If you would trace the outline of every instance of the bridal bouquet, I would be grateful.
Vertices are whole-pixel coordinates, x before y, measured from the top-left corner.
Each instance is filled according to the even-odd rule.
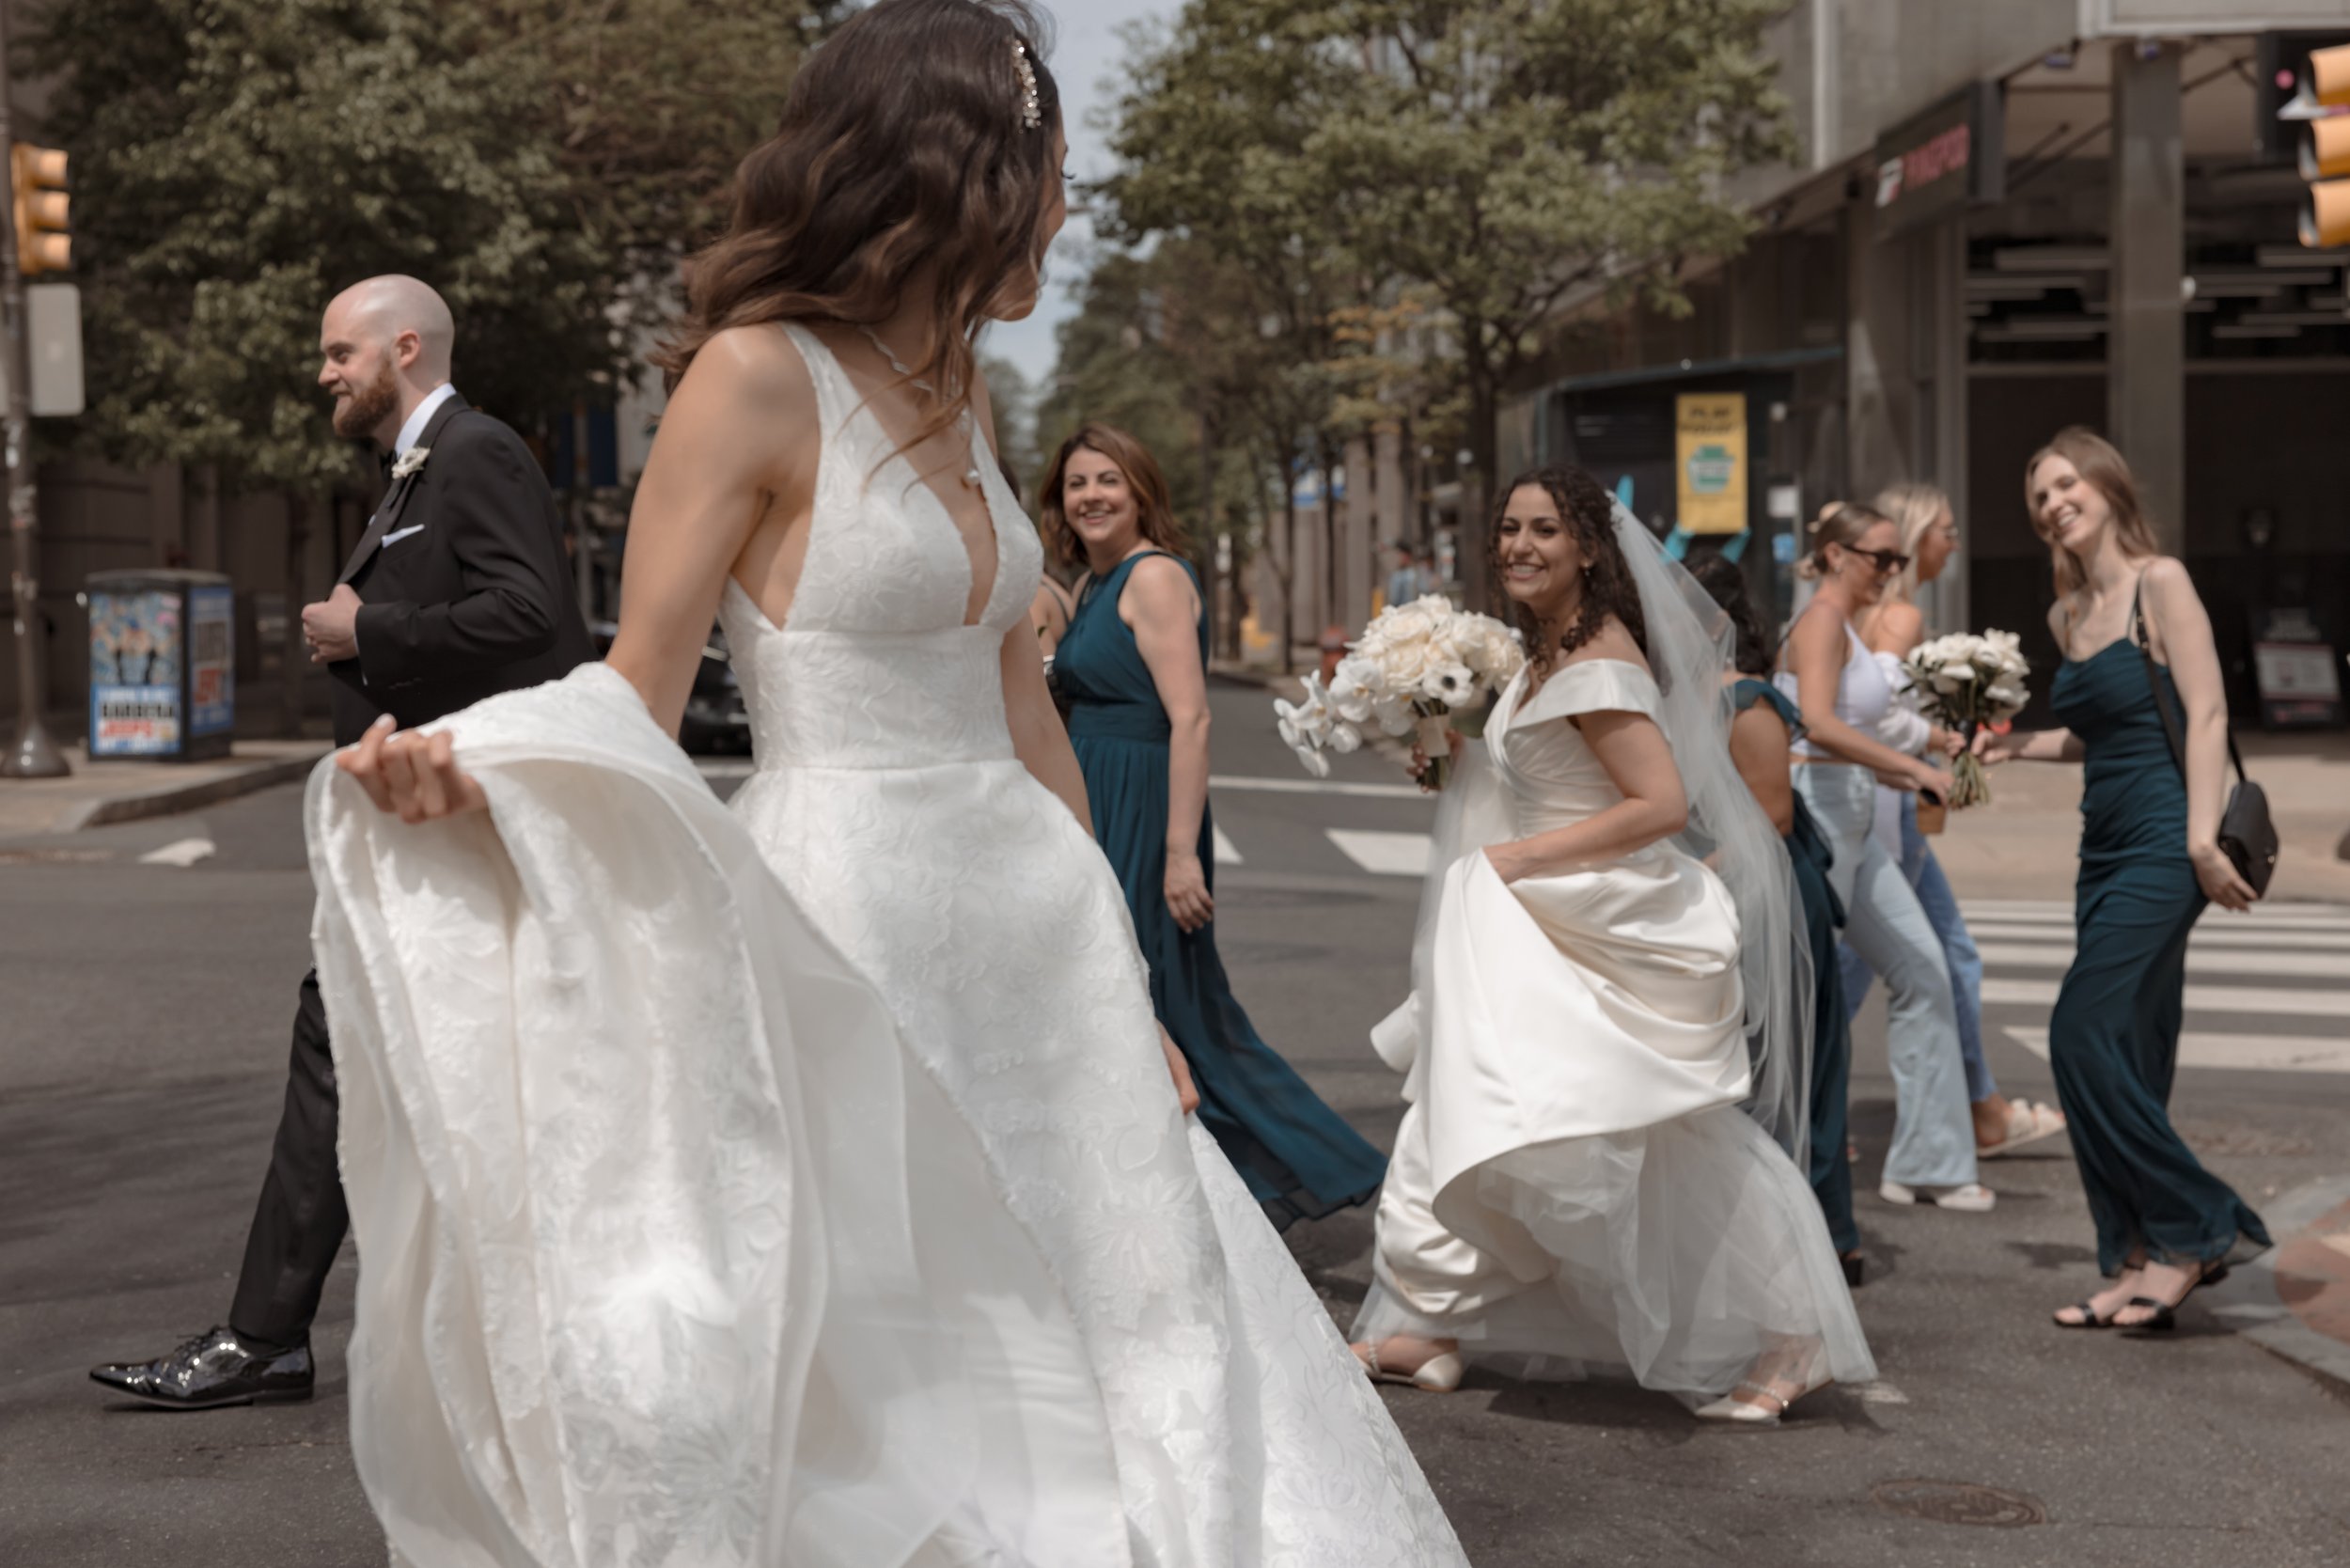
[[[1943,728],[1958,731],[1969,745],[1952,762],[1953,808],[1989,802],[1990,791],[1982,763],[1972,754],[1971,744],[1979,727],[2010,719],[2029,700],[2025,681],[2030,671],[2015,634],[1993,630],[1979,634],[1956,634],[1924,642],[1905,663],[1921,713]]]
[[[1352,752],[1363,744],[1362,725],[1374,724],[1392,737],[1413,733],[1429,760],[1422,782],[1440,790],[1449,772],[1450,715],[1480,713],[1487,698],[1515,676],[1525,658],[1517,634],[1491,617],[1457,610],[1446,597],[1434,594],[1383,610],[1350,647],[1325,688],[1318,672],[1308,677],[1303,701],[1275,703],[1280,735],[1317,777],[1329,775],[1326,751]]]

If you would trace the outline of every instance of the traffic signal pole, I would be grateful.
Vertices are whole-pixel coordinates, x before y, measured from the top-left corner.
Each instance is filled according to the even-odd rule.
[[[0,455],[5,459],[8,524],[12,551],[11,593],[14,617],[18,713],[16,739],[0,760],[0,777],[55,777],[70,773],[69,764],[46,730],[41,713],[45,704],[37,569],[37,492],[30,441],[30,366],[24,282],[19,259],[15,217],[13,157],[0,159],[0,352],[5,352],[6,406],[0,421]],[[7,7],[0,3],[0,150],[14,147],[9,85]]]

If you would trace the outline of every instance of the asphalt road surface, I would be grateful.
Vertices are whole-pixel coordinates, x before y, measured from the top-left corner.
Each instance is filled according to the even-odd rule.
[[[2350,1562],[2350,1392],[2271,1356],[2231,1328],[2231,1284],[2203,1294],[2166,1340],[2059,1332],[2045,1315],[2091,1285],[2090,1226],[2067,1154],[1987,1165],[2000,1205],[1983,1217],[1892,1209],[1873,1196],[1892,1106],[1875,1008],[1863,1020],[1854,1093],[1861,1217],[1872,1275],[1857,1299],[1884,1379],[1814,1396],[1777,1433],[1701,1429],[1672,1401],[1617,1385],[1523,1384],[1478,1373],[1455,1395],[1385,1394],[1480,1568],[1568,1564],[1676,1564],[2288,1568]],[[352,1322],[350,1256],[329,1290],[318,1332],[321,1383],[311,1403],[178,1416],[113,1404],[84,1374],[98,1360],[155,1354],[224,1316],[280,1102],[288,1027],[306,954],[310,897],[293,787],[190,815],[0,849],[0,1560],[8,1568],[379,1568],[384,1554],[350,1461],[342,1349]],[[1369,1050],[1367,1027],[1401,996],[1429,807],[1375,757],[1342,758],[1331,786],[1316,786],[1277,743],[1262,692],[1220,684],[1215,693],[1218,936],[1243,1003],[1322,1093],[1383,1145],[1399,1121],[1398,1083]],[[2191,1141],[2258,1205],[2350,1170],[2350,917],[2305,910],[2303,918],[2198,939],[2176,1112]],[[2052,1098],[2041,1030],[2062,957],[2070,866],[2051,866],[2046,889],[1970,911],[1990,957],[1992,1063],[2009,1091]],[[1368,1282],[1371,1216],[1356,1211],[1292,1230],[1290,1244],[1343,1327]]]

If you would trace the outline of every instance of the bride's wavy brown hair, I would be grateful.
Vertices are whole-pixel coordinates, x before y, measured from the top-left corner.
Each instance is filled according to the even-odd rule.
[[[932,263],[933,326],[927,342],[890,345],[910,357],[912,375],[940,389],[939,405],[904,445],[912,447],[951,425],[968,404],[976,379],[975,333],[993,312],[1040,286],[1039,221],[1059,177],[1051,139],[1061,119],[1058,86],[1042,60],[1048,40],[1042,15],[1023,0],[878,0],[813,51],[791,85],[776,133],[741,163],[729,230],[689,263],[688,309],[677,331],[652,356],[672,388],[711,337],[730,328],[787,320],[872,325],[890,317],[920,267]],[[1037,125],[1024,124],[1024,55],[1035,86]]]

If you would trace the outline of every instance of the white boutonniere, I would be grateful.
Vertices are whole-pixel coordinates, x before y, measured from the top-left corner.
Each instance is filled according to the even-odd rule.
[[[408,448],[400,454],[391,470],[393,478],[405,478],[417,473],[424,467],[430,454],[430,447],[418,446]]]

